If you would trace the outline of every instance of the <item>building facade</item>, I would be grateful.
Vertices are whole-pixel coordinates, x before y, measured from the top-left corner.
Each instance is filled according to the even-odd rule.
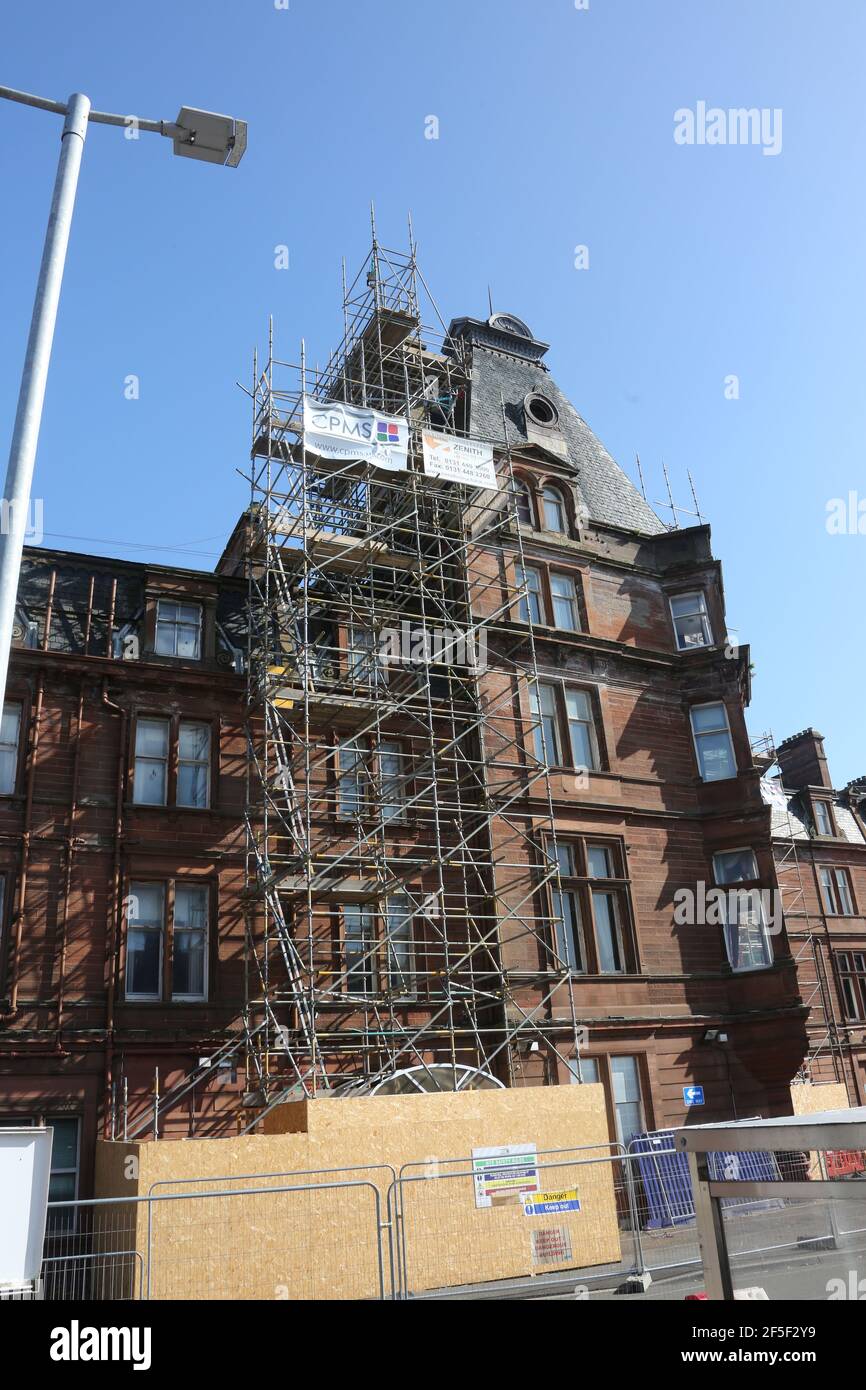
[[[797,967],[801,996],[809,1008],[807,1056],[803,1073],[814,1083],[844,1082],[852,1106],[866,1104],[866,800],[866,779],[857,779],[841,789],[834,789],[821,733],[809,728],[781,742],[776,749],[777,772],[763,780],[763,795],[771,810],[776,874]]]
[[[47,1118],[55,1127],[55,1198],[87,1190],[95,1139],[133,1129],[152,1114],[154,1098],[215,1050],[242,1009],[245,752],[242,660],[244,585],[215,575],[37,549],[25,553],[3,724],[0,802],[0,884],[3,896],[0,976],[0,1121],[17,1124]],[[233,1082],[230,1072],[203,1079],[186,1108],[168,1115],[161,1133],[216,1133]]]
[[[511,595],[514,601],[497,635],[526,663],[533,645],[538,685],[518,714],[526,757],[550,764],[549,784],[532,783],[524,804],[528,826],[543,819],[542,793],[551,794],[560,880],[548,888],[546,928],[570,974],[549,1007],[551,1032],[564,1034],[558,1054],[537,1052],[524,1062],[522,1077],[531,1084],[599,1079],[607,1088],[611,1136],[625,1142],[636,1132],[695,1120],[789,1110],[788,1088],[804,1052],[803,1010],[784,922],[772,922],[762,901],[726,911],[729,890],[768,890],[774,881],[769,820],[744,723],[750,690],[750,651],[727,641],[721,567],[712,554],[708,526],[667,531],[601,445],[543,366],[546,349],[518,321],[463,322],[453,326],[471,340],[470,433],[491,437],[501,399],[518,497],[517,526],[503,530],[499,551],[487,557],[493,583],[480,601],[494,609]],[[542,996],[536,982],[538,943],[524,935],[504,950],[518,1013],[531,1012]],[[579,1063],[562,1064],[570,1001],[585,1031]],[[685,1097],[692,1087],[702,1088],[704,1106],[692,1111]]]
[[[706,525],[667,529],[554,383],[543,344],[513,315],[457,319],[434,346],[402,279],[395,297],[379,282],[375,247],[372,281],[334,366],[290,392],[256,387],[252,501],[213,574],[38,550],[26,554],[0,750],[0,883],[3,893],[0,992],[0,1121],[48,1118],[56,1125],[54,1196],[86,1193],[96,1137],[228,1134],[284,1095],[373,1088],[412,1070],[426,1087],[467,1067],[503,1085],[604,1083],[612,1140],[686,1121],[789,1111],[789,1086],[807,1054],[804,1002],[784,923],[737,897],[774,886],[771,811],[746,736],[750,651],[728,643],[721,572]],[[492,451],[497,485],[471,488],[423,472],[413,442],[408,472],[384,474],[373,464],[324,462],[306,448],[305,395],[402,416],[417,441],[430,429]],[[469,651],[428,645],[443,628],[469,641]],[[837,941],[855,982],[863,955]],[[846,1007],[866,998],[851,984]]]

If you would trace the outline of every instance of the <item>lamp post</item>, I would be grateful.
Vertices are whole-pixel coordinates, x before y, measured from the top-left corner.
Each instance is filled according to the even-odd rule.
[[[183,106],[175,123],[145,120],[92,110],[89,98],[77,92],[64,104],[1,86],[0,97],[64,115],[60,153],[33,310],[3,494],[0,506],[0,713],[5,696],[16,600],[35,460],[53,338],[83,148],[89,122],[129,127],[171,138],[175,155],[237,167],[246,147],[246,122]]]

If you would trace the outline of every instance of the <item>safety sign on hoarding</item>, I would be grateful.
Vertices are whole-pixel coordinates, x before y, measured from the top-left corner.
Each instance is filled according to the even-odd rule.
[[[467,439],[431,431],[422,431],[422,449],[425,475],[484,489],[493,490],[498,488],[492,446]]]
[[[474,1148],[472,1152],[476,1207],[484,1208],[509,1202],[515,1203],[521,1200],[524,1194],[536,1193],[539,1189],[539,1176],[537,1162],[537,1148],[535,1144],[518,1144],[485,1148]]]
[[[341,402],[317,402],[305,396],[303,406],[305,448],[320,457],[340,461],[368,460],[378,467],[392,471],[408,471],[409,423],[401,417],[391,417],[370,409],[354,407]]]
[[[581,1208],[581,1202],[575,1189],[566,1189],[557,1191],[541,1192],[534,1194],[523,1194],[521,1198],[524,1215],[528,1216],[556,1214],[571,1211],[579,1212]]]

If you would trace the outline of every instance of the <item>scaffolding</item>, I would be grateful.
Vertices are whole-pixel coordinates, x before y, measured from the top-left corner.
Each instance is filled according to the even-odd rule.
[[[247,1103],[256,1118],[284,1097],[364,1090],[410,1068],[438,1090],[443,1072],[464,1078],[480,1071],[508,1085],[518,1084],[533,1053],[580,1079],[579,1037],[564,935],[551,782],[538,703],[535,637],[526,593],[504,582],[506,556],[522,566],[523,555],[504,405],[501,438],[481,441],[494,447],[499,488],[483,491],[423,474],[421,430],[434,430],[467,439],[469,369],[464,342],[450,336],[420,272],[410,223],[408,253],[383,248],[373,225],[372,252],[354,281],[343,275],[343,337],[324,369],[310,368],[303,343],[296,364],[274,357],[272,327],[265,366],[254,365],[251,488],[246,554],[249,592],[246,944]],[[332,461],[310,451],[304,431],[304,400],[340,402],[403,418],[410,426],[408,471],[387,472],[368,461]]]

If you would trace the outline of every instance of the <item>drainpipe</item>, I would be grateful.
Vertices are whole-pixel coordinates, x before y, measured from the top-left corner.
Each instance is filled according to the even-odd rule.
[[[68,936],[68,917],[74,850],[75,817],[77,813],[84,703],[84,680],[80,682],[74,749],[74,756],[68,830],[66,841],[66,860],[60,931],[59,973],[57,1003],[57,1050],[62,1052],[62,1035]]]
[[[103,1129],[105,1138],[109,1137],[109,1117],[106,1099],[110,1094],[114,1079],[114,1021],[117,963],[116,959],[119,939],[118,922],[120,908],[121,850],[123,819],[124,765],[128,711],[110,700],[107,693],[107,680],[103,680],[101,703],[103,707],[117,712],[120,716],[120,732],[117,765],[113,863],[111,892],[108,913],[106,953],[107,985],[105,1062],[103,1100]]]
[[[37,690],[33,716],[33,736],[27,776],[26,796],[20,860],[18,905],[12,964],[9,1017],[14,1018],[18,1011],[18,995],[20,980],[20,962],[24,928],[28,870],[29,866],[32,824],[32,811],[36,768],[44,690],[44,672],[40,671],[37,681]]]

